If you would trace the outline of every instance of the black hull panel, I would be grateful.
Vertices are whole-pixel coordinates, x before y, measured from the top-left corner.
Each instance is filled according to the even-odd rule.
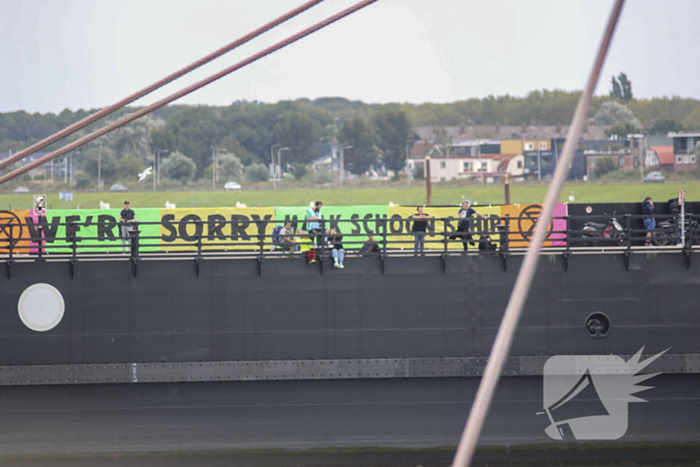
[[[0,452],[7,454],[337,448],[430,448],[457,444],[479,381],[479,372],[437,375],[398,372],[382,375],[357,372],[338,380],[331,369],[306,381],[298,375],[274,381],[173,382],[161,383],[135,378],[127,381],[65,380],[58,384],[32,376],[31,371],[61,371],[72,365],[114,365],[236,362],[359,361],[363,359],[482,359],[487,357],[522,259],[516,255],[503,260],[500,256],[448,257],[444,274],[441,257],[387,258],[383,274],[379,258],[347,259],[345,269],[307,267],[303,259],[264,260],[260,270],[257,260],[204,260],[197,278],[194,261],[85,261],[77,263],[73,279],[66,262],[14,263],[10,280],[0,283],[5,305],[0,316],[0,367],[22,377],[0,377]],[[543,255],[510,355],[523,361],[534,355],[540,361],[502,378],[480,443],[483,447],[557,443],[543,432],[549,423],[543,412],[543,359],[556,355],[632,355],[643,347],[646,355],[668,350],[680,364],[667,360],[659,367],[664,373],[645,385],[655,387],[639,395],[650,403],[629,403],[629,428],[619,442],[700,442],[700,367],[691,359],[700,352],[699,265],[677,253],[633,254],[628,267],[622,254],[574,255],[566,263],[561,255]],[[55,286],[65,298],[66,314],[58,326],[42,334],[28,329],[17,316],[19,294],[36,282]],[[593,340],[584,326],[587,317],[598,310],[611,318],[608,337]]]

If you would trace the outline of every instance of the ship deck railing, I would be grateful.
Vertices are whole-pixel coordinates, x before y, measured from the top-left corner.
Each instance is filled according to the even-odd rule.
[[[53,224],[64,236],[46,240],[41,223],[34,226],[35,235],[13,235],[14,231],[31,232],[24,223],[4,224],[4,237],[0,237],[0,258],[9,261],[37,261],[74,259],[89,260],[121,260],[125,258],[149,259],[266,258],[303,256],[305,252],[287,251],[276,242],[278,236],[272,234],[273,226],[283,224],[286,220],[257,220],[257,231],[248,233],[245,238],[225,239],[213,238],[205,233],[206,221],[169,222],[177,227],[178,234],[166,244],[161,236],[146,236],[141,229],[146,226],[162,226],[162,222],[138,222],[129,237],[114,236],[112,241],[104,245],[96,244],[101,238],[83,235],[76,229],[76,222]],[[609,216],[599,215],[554,217],[541,254],[630,254],[637,251],[652,252],[691,252],[700,248],[700,216],[689,214],[682,221],[675,215],[655,215],[657,227],[650,231],[644,228],[644,215]],[[429,218],[422,256],[495,255],[507,256],[525,254],[537,219],[526,217],[492,217],[470,219],[469,238],[453,238],[461,232],[455,231],[456,218]],[[361,220],[366,230],[356,234],[358,220],[333,219],[320,221],[321,229],[328,231],[332,228],[341,232],[346,257],[391,257],[414,256],[414,234],[410,231],[414,219],[382,218]],[[331,255],[332,246],[324,241],[314,249],[323,258]],[[376,249],[370,252],[360,251],[370,235],[374,238]],[[297,241],[318,238],[319,234],[305,232],[293,236]],[[608,228],[592,230],[583,226],[591,221],[603,224]],[[611,221],[615,217],[622,229],[617,231]],[[290,221],[295,230],[304,221]],[[462,248],[463,240],[469,243],[467,251]],[[221,223],[216,226],[221,232]],[[178,232],[187,232],[185,237]]]

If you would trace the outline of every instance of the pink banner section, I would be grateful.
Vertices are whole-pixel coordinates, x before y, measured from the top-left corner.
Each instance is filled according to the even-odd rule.
[[[568,213],[568,205],[565,203],[557,203],[554,208],[553,215],[553,222],[552,233],[550,236],[552,246],[566,246],[566,239],[567,219],[558,219],[558,217],[565,217]],[[557,239],[563,239],[561,240],[555,240]]]
[[[39,226],[39,218],[37,210],[29,210],[28,213],[32,221],[34,226]],[[39,253],[39,242],[30,241],[29,243],[30,245],[29,252],[35,254]],[[42,230],[41,237],[44,238],[45,234]],[[42,253],[44,253],[46,249],[42,249]],[[29,224],[29,219],[25,221]]]

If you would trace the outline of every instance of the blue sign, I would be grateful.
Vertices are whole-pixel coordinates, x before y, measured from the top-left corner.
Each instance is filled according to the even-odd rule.
[[[61,200],[72,201],[73,199],[73,193],[71,192],[60,192],[59,195],[59,199]]]

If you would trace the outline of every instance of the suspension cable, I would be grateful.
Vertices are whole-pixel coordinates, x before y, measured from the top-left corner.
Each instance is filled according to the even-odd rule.
[[[541,212],[536,224],[535,232],[520,270],[492,349],[453,462],[453,467],[467,467],[471,462],[480,433],[515,332],[537,265],[540,253],[552,216],[554,207],[558,199],[581,134],[591,99],[623,5],[624,0],[617,0],[612,11],[596,58],[587,83],[579,100],[567,135],[566,140]]]
[[[99,111],[36,143],[4,160],[0,161],[0,169],[35,152],[85,127],[148,94],[156,90],[211,61],[244,44],[323,1],[324,0],[311,0],[246,35],[156,82],[106,108]]]
[[[92,141],[164,106],[213,82],[284,47],[301,39],[377,1],[378,0],[364,0],[284,40],[257,53],[242,61],[191,85],[149,106],[139,110],[121,119],[67,145],[41,158],[0,177],[0,184],[10,180],[30,170]]]

